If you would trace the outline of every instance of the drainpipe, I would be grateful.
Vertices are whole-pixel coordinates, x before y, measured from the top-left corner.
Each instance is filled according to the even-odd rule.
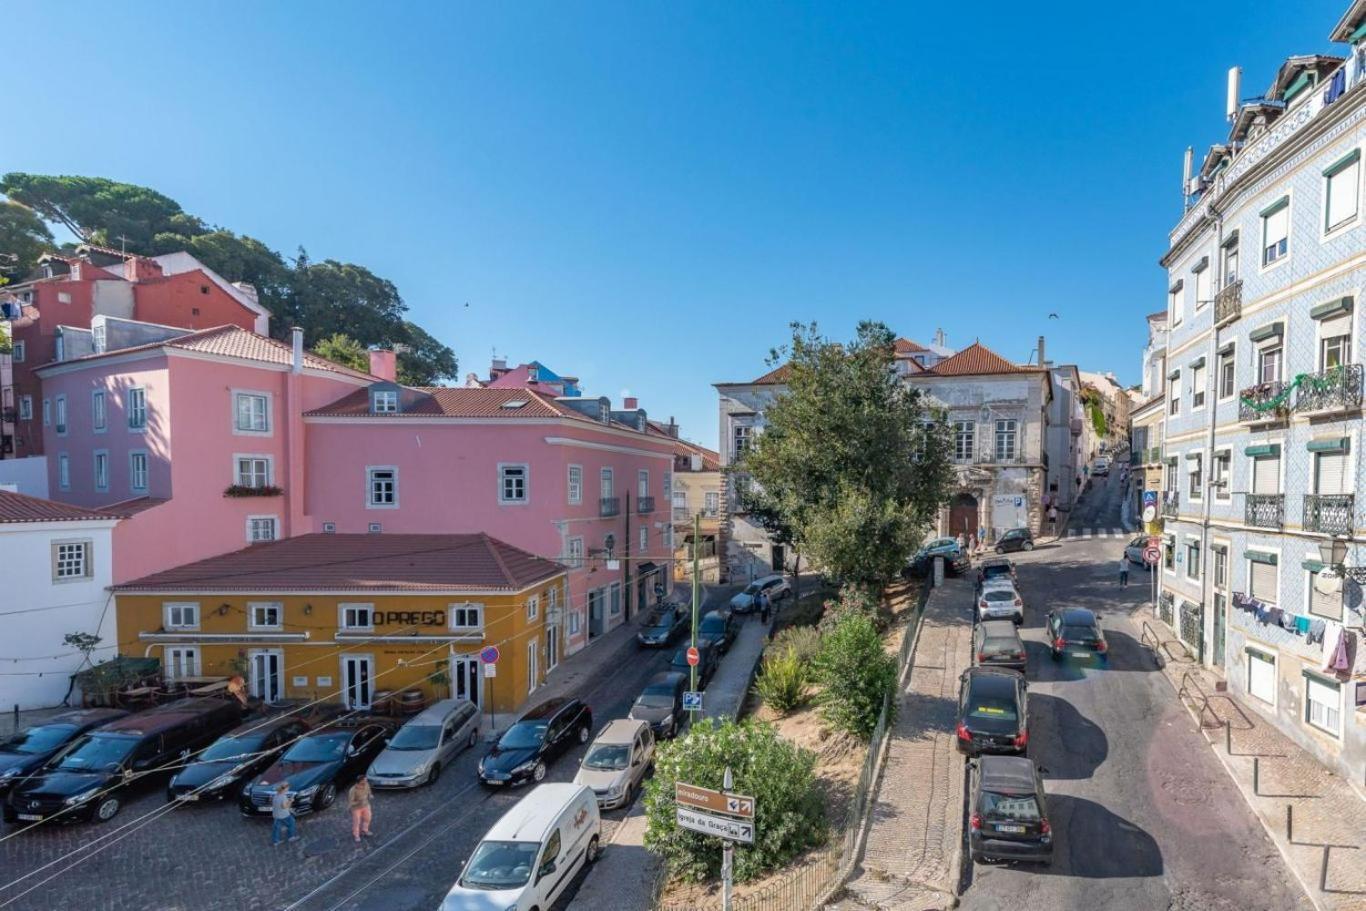
[[[1206,450],[1208,460],[1202,471],[1202,486],[1201,553],[1205,563],[1200,583],[1202,604],[1210,605],[1208,635],[1203,617],[1201,634],[1202,640],[1211,643],[1202,663],[1212,667],[1214,655],[1213,628],[1214,623],[1213,570],[1214,562],[1211,549],[1211,510],[1215,490],[1209,482],[1212,478],[1215,456],[1218,397],[1218,356],[1220,331],[1214,300],[1209,303],[1213,323],[1210,347],[1206,363],[1206,376],[1216,376],[1214,399],[1207,399],[1208,444]],[[1225,278],[1220,260],[1223,249],[1223,215],[1216,215],[1216,244],[1212,262],[1207,268],[1216,268],[1215,281],[1210,283],[1216,300],[1223,287]]]

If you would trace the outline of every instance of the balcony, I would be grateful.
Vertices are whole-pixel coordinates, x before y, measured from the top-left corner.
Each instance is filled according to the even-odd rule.
[[[1179,494],[1175,491],[1168,491],[1164,497],[1161,504],[1161,515],[1165,517],[1177,517],[1179,508]]]
[[[1284,523],[1284,494],[1247,494],[1245,498],[1245,522],[1248,526],[1281,529]]]
[[[1216,294],[1214,303],[1215,325],[1222,326],[1239,318],[1241,314],[1241,299],[1242,281],[1238,280],[1224,287]]]
[[[1272,423],[1282,420],[1288,415],[1290,396],[1293,386],[1283,381],[1272,381],[1245,388],[1239,394],[1239,421],[1248,424]]]
[[[1297,379],[1294,410],[1301,413],[1310,412],[1325,413],[1354,410],[1361,406],[1363,398],[1363,366],[1358,363],[1334,367],[1320,373],[1303,375]]]
[[[1157,446],[1148,449],[1146,463],[1149,464],[1158,464],[1161,460],[1161,447]]]
[[[1304,528],[1309,531],[1331,534],[1352,534],[1354,527],[1354,496],[1350,494],[1324,495],[1309,494],[1304,497]]]
[[[600,517],[613,517],[620,514],[620,498],[616,497],[602,497],[599,502],[600,504]]]
[[[674,506],[672,510],[672,522],[675,524],[685,523],[691,519],[691,514],[687,507]]]
[[[655,508],[655,498],[652,496],[642,496],[637,499],[637,514],[649,514],[654,512]]]

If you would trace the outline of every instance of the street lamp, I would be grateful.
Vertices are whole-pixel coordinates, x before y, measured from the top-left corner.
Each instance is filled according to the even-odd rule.
[[[1366,567],[1361,566],[1351,567],[1344,566],[1347,553],[1347,540],[1341,536],[1333,536],[1328,539],[1320,542],[1318,546],[1321,561],[1327,567],[1331,567],[1338,576],[1350,579],[1360,585],[1366,584]]]

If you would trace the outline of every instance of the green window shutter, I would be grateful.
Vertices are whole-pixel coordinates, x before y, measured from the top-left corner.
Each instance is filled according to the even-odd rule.
[[[1347,39],[1347,43],[1354,43],[1361,38],[1366,35],[1366,22],[1364,22],[1356,28]]]
[[[1188,366],[1193,370],[1203,368],[1206,360],[1205,357],[1201,356],[1188,364]]]
[[[1349,449],[1349,437],[1318,439],[1309,441],[1306,446],[1307,451],[1312,452],[1347,452]]]
[[[1331,177],[1360,159],[1361,154],[1360,149],[1355,149],[1341,158],[1331,164],[1326,168],[1322,172],[1325,177]]]
[[[1249,339],[1254,342],[1258,342],[1266,340],[1274,336],[1280,336],[1284,334],[1283,322],[1275,322],[1252,331],[1249,335]]]
[[[1246,447],[1244,451],[1245,455],[1252,457],[1263,457],[1270,456],[1279,457],[1281,449],[1280,444],[1257,444]]]
[[[1282,99],[1288,103],[1309,87],[1313,85],[1314,81],[1314,77],[1311,72],[1307,71],[1300,74],[1285,90],[1282,94]]]
[[[1190,271],[1193,273],[1200,273],[1209,267],[1209,256],[1204,256],[1194,264]]]
[[[1285,208],[1289,205],[1289,196],[1283,196],[1263,209],[1259,213],[1262,218],[1266,218]]]
[[[1310,311],[1310,317],[1315,320],[1322,320],[1353,311],[1354,299],[1350,295],[1312,307]]]
[[[1308,559],[1302,562],[1302,568],[1311,572],[1317,573],[1323,569],[1325,564],[1318,560]]]
[[[1251,562],[1269,565],[1278,565],[1278,555],[1272,553],[1268,553],[1253,551],[1247,551],[1245,554],[1246,558]]]

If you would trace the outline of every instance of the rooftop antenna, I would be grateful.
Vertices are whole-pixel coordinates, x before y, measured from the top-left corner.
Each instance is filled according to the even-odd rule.
[[[1189,146],[1185,151],[1183,163],[1183,175],[1182,184],[1183,206],[1183,210],[1189,210],[1191,206],[1190,198],[1191,194],[1190,190],[1192,181],[1193,163],[1193,147]]]
[[[117,239],[121,242],[120,250],[122,255],[126,257],[126,245],[128,238],[124,235],[120,234]]]
[[[1227,82],[1226,111],[1226,119],[1231,122],[1236,119],[1239,110],[1241,90],[1241,67],[1235,66],[1228,69]]]

